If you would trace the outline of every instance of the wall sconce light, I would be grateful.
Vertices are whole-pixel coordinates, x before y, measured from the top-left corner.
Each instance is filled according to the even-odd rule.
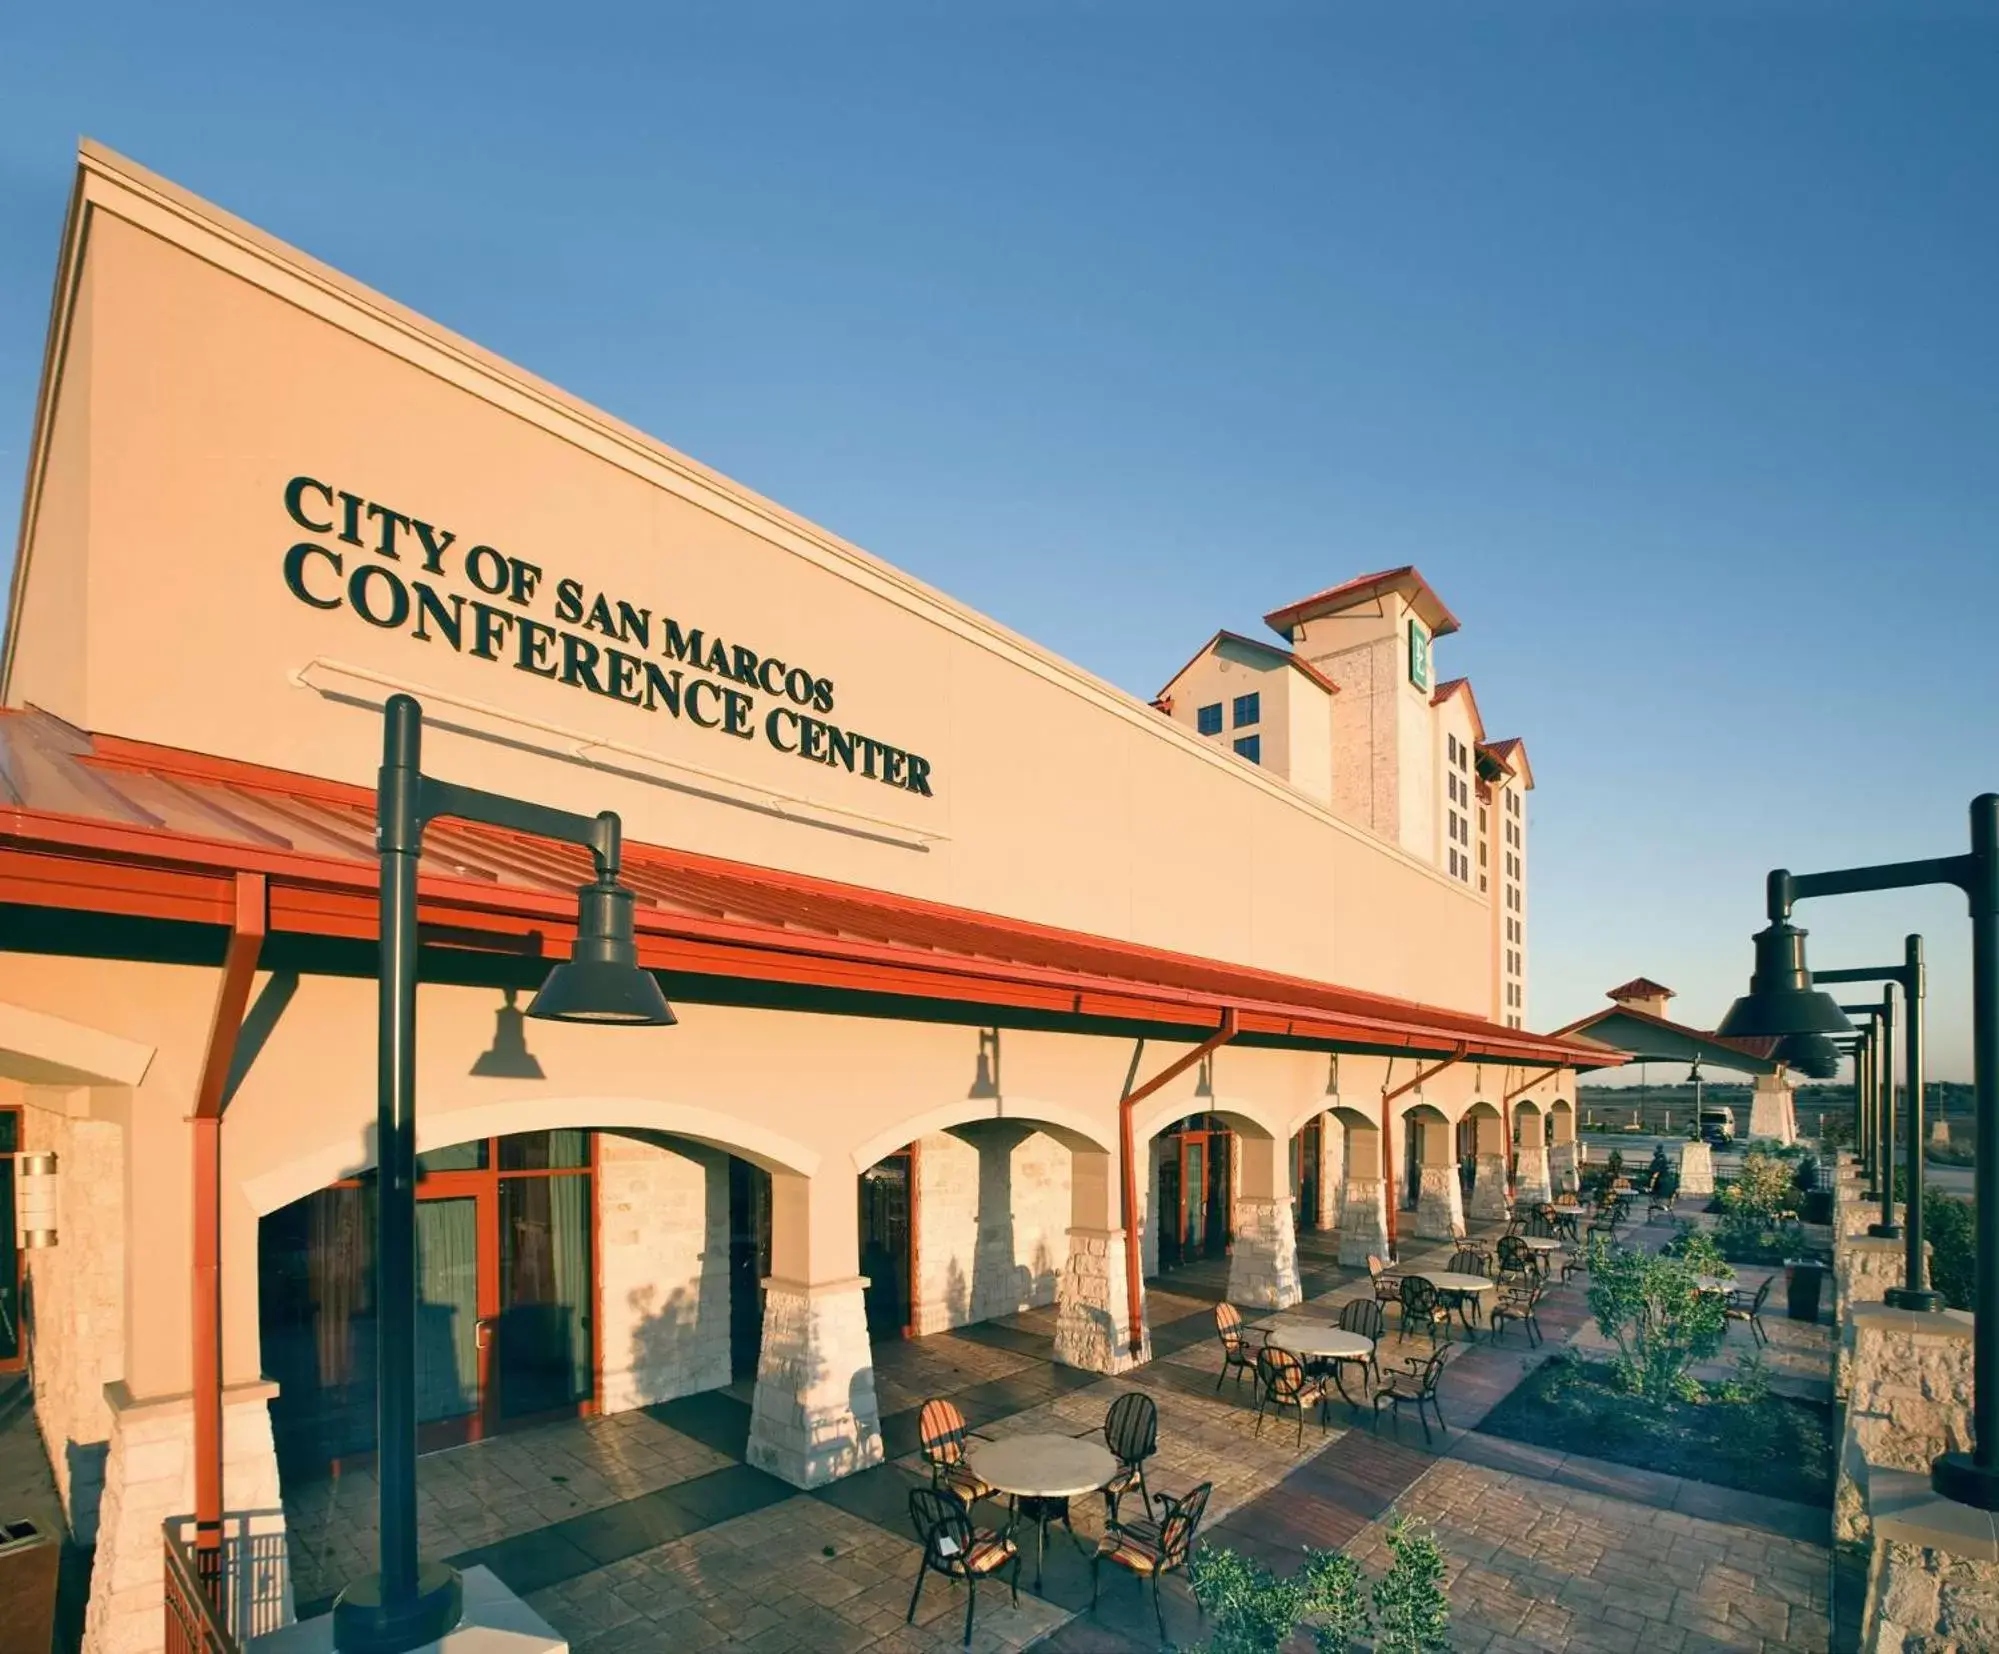
[[[1203,1057],[1199,1066],[1197,1082],[1194,1094],[1196,1098],[1210,1100],[1214,1097],[1212,1082],[1212,1055]]]
[[[1340,1094],[1339,1052],[1329,1053],[1328,1074],[1324,1093],[1329,1096],[1336,1096]]]
[[[16,1198],[17,1243],[22,1250],[54,1247],[58,1242],[58,1202],[57,1181],[58,1155],[47,1151],[23,1151],[14,1155]]]
[[[545,1076],[542,1066],[527,1047],[525,1040],[525,1013],[516,1006],[517,990],[510,987],[505,990],[505,1003],[498,1009],[495,1033],[491,1047],[479,1056],[470,1071],[473,1077],[541,1080]]]
[[[997,1028],[979,1031],[979,1046],[975,1079],[968,1097],[979,1100],[995,1100],[1001,1096],[1000,1081],[1000,1034]]]

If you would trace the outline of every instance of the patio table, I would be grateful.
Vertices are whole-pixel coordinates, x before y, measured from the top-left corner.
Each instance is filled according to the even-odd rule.
[[[1497,1292],[1496,1282],[1486,1276],[1456,1271],[1428,1271],[1423,1274],[1438,1290],[1454,1299],[1466,1328],[1470,1327],[1469,1309],[1478,1302],[1481,1294]]]
[[[1541,1254],[1549,1253],[1559,1249],[1562,1243],[1559,1239],[1553,1237],[1524,1236],[1519,1237],[1530,1251]]]
[[[1260,1328],[1268,1334],[1268,1344],[1304,1358],[1323,1361],[1331,1365],[1335,1385],[1351,1409],[1358,1406],[1345,1389],[1342,1374],[1343,1365],[1356,1361],[1365,1363],[1373,1358],[1375,1342],[1363,1335],[1341,1329],[1332,1323],[1305,1319],[1281,1319],[1266,1323]]]
[[[1009,1538],[1022,1517],[1036,1524],[1036,1590],[1040,1590],[1047,1525],[1059,1518],[1081,1550],[1069,1520],[1069,1499],[1103,1489],[1119,1469],[1115,1457],[1100,1443],[1052,1433],[1019,1435],[971,1445],[967,1457],[972,1472],[982,1481],[1011,1498],[1011,1515],[1005,1531]]]

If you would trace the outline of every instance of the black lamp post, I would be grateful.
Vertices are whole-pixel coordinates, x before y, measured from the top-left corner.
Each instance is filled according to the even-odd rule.
[[[1733,1005],[1718,1032],[1737,1037],[1772,1036],[1803,1032],[1837,1033],[1851,1027],[1830,996],[1814,987],[1804,959],[1804,932],[1788,923],[1794,902],[1811,897],[1945,884],[1962,889],[1968,900],[1972,931],[1975,1120],[1981,1146],[1974,1172],[1976,1255],[1973,1422],[1974,1446],[1971,1454],[1945,1453],[1932,1464],[1932,1485],[1940,1495],[1988,1511],[1999,1510],[1999,1152],[1992,1152],[1999,1139],[1999,794],[1982,794],[1970,806],[1970,849],[1960,856],[1794,876],[1781,868],[1767,876],[1768,927],[1756,936],[1756,966],[1749,993]]]
[[[579,890],[579,929],[570,960],[554,967],[525,1014],[550,1019],[633,1025],[663,1025],[675,1022],[655,980],[637,965],[631,892],[619,884],[621,827],[615,812],[586,817],[425,777],[420,768],[421,707],[408,695],[395,695],[385,705],[384,755],[378,790],[378,851],[380,856],[376,1268],[378,1474],[380,1494],[377,1573],[344,1589],[333,1608],[333,1642],[340,1654],[402,1654],[449,1633],[462,1615],[462,1589],[458,1573],[443,1564],[420,1565],[416,1517],[416,1307],[414,1101],[417,962],[417,871],[424,829],[433,820],[450,816],[585,846],[592,850],[595,878]]]
[[[1900,987],[1906,1003],[1904,1030],[1904,1148],[1907,1184],[1902,1230],[1906,1243],[1904,1286],[1887,1290],[1885,1301],[1895,1308],[1933,1312],[1944,1307],[1941,1295],[1923,1286],[1924,1219],[1924,1096],[1926,1085],[1922,1016],[1927,984],[1922,936],[1907,935],[1902,965],[1816,972],[1815,981],[1884,981],[1884,1001],[1892,1018],[1892,988]],[[1892,1188],[1895,1157],[1891,1126],[1883,1135],[1888,1181]]]
[[[1881,1201],[1881,1218],[1870,1226],[1869,1234],[1877,1238],[1900,1238],[1901,1228],[1893,1221],[1893,1105],[1892,1082],[1893,1023],[1892,985],[1887,985],[1882,1002],[1840,1006],[1844,1012],[1869,1018],[1861,1065],[1856,1070],[1856,1084],[1864,1089],[1867,1101],[1866,1124],[1871,1179],[1863,1198]]]

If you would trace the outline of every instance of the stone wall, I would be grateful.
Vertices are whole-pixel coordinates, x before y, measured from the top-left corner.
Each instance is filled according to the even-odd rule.
[[[156,1401],[135,1401],[120,1383],[113,1383],[105,1397],[111,1421],[108,1461],[82,1646],[83,1654],[156,1654],[163,1637],[163,1524],[168,1518],[192,1512],[194,1495],[193,1412],[188,1396]],[[283,1533],[284,1523],[268,1405],[276,1386],[261,1384],[231,1388],[223,1400],[225,1543],[254,1534]],[[288,1577],[281,1570],[266,1582],[273,1599],[259,1609],[285,1623],[294,1617]]]
[[[1345,1267],[1364,1267],[1370,1254],[1387,1260],[1389,1248],[1384,1201],[1384,1183],[1378,1178],[1349,1177],[1346,1181],[1340,1234],[1339,1261]]]
[[[1475,1177],[1469,1211],[1471,1217],[1484,1221],[1503,1221],[1507,1215],[1506,1158],[1499,1154],[1481,1154],[1476,1158]]]
[[[918,1334],[932,1333],[1056,1302],[1057,1280],[1069,1253],[1068,1230],[1072,1219],[1070,1150],[1045,1133],[1011,1121],[984,1121],[920,1139],[918,1157],[918,1283],[913,1323]]]
[[[604,1412],[621,1411],[727,1385],[731,1378],[728,1155],[680,1140],[605,1133],[598,1137],[599,1315],[602,1379],[599,1395]]]
[[[24,1148],[58,1154],[58,1245],[29,1252],[26,1321],[29,1333],[37,1420],[74,1538],[87,1547],[96,1539],[112,1421],[105,1388],[124,1374],[125,1149],[123,1128],[118,1122],[70,1116],[66,1107],[73,1096],[81,1107],[84,1093],[63,1093],[33,1088],[23,1115]],[[42,1328],[59,1329],[50,1336],[37,1336]]]
[[[1869,1465],[1924,1473],[1940,1452],[1968,1450],[1973,1442],[1970,1412],[1973,1319],[1967,1312],[1914,1313],[1875,1303],[1856,1304],[1842,1319],[1842,1338],[1850,1347],[1844,1366],[1849,1378],[1844,1432],[1837,1472],[1834,1530],[1838,1542],[1867,1542],[1871,1532],[1865,1509],[1865,1487]]]
[[[1552,1144],[1548,1150],[1551,1184],[1555,1195],[1578,1193],[1580,1186],[1581,1145],[1574,1140]]]
[[[1524,1142],[1517,1151],[1515,1169],[1515,1186],[1516,1202],[1522,1204],[1545,1202],[1551,1199],[1548,1151],[1544,1145],[1530,1145]]]

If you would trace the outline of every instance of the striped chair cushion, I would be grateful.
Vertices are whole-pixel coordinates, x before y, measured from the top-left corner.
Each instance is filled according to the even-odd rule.
[[[961,1498],[968,1506],[975,1501],[991,1496],[995,1490],[976,1476],[967,1465],[960,1463],[944,1467],[941,1472],[941,1482]]]
[[[1105,1486],[1103,1491],[1109,1494],[1119,1496],[1137,1489],[1141,1486],[1139,1469],[1135,1466],[1121,1469]]]
[[[971,1548],[964,1565],[969,1572],[982,1575],[993,1571],[1011,1560],[1017,1552],[1014,1542],[988,1530],[976,1530]]]
[[[1150,1574],[1158,1568],[1160,1560],[1155,1539],[1149,1540],[1140,1533],[1120,1528],[1104,1536],[1099,1543],[1099,1556],[1140,1574]]]

